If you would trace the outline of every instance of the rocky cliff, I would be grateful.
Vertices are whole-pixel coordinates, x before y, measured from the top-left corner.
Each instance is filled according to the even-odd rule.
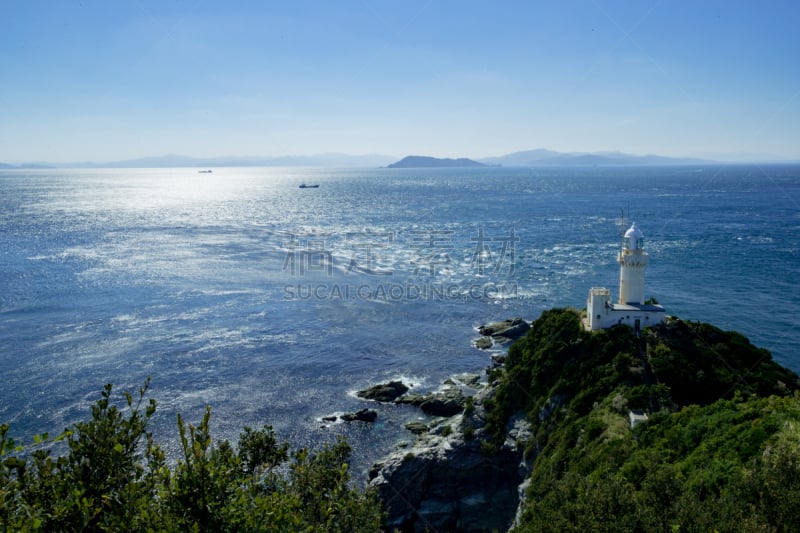
[[[484,401],[495,393],[493,387],[485,387],[466,402],[464,412],[450,417],[437,419],[424,430],[413,445],[398,450],[374,466],[370,473],[370,486],[376,488],[388,514],[385,525],[389,530],[397,529],[404,532],[445,531],[479,532],[508,529],[514,519],[519,501],[519,487],[527,474],[529,465],[524,458],[525,445],[531,437],[528,423],[518,418],[510,421],[505,442],[497,449],[487,451],[484,429],[486,422]]]

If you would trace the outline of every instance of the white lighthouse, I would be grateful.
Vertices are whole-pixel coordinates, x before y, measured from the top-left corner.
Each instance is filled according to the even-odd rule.
[[[622,247],[617,258],[620,268],[620,283],[618,303],[611,303],[610,289],[594,287],[590,290],[587,302],[587,314],[584,324],[588,330],[606,329],[615,325],[624,324],[628,325],[638,332],[641,328],[661,322],[665,315],[665,310],[661,305],[645,303],[645,271],[650,257],[644,249],[644,236],[634,222],[624,235]]]
[[[625,232],[623,240],[623,247],[618,254],[618,262],[620,266],[620,275],[619,304],[644,304],[645,297],[644,288],[645,270],[648,264],[649,256],[643,248],[644,239],[643,235],[634,222],[631,227]]]

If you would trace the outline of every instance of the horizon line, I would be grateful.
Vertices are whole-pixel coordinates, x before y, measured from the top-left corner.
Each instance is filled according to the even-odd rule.
[[[471,156],[433,156],[417,154],[409,154],[404,156],[376,153],[319,152],[308,154],[264,155],[230,155],[200,156],[171,153],[130,158],[107,160],[59,161],[45,160],[0,160],[0,168],[22,169],[49,168],[127,168],[131,166],[140,166],[145,162],[159,160],[163,163],[173,159],[175,163],[166,166],[185,167],[213,165],[220,166],[302,166],[315,166],[329,167],[334,165],[327,163],[309,163],[313,160],[334,159],[352,159],[398,161],[406,157],[429,157],[435,159],[469,159],[479,162],[489,160],[502,159],[531,152],[547,152],[542,160],[561,158],[594,156],[595,157],[618,157],[622,159],[638,159],[655,158],[667,160],[663,163],[651,163],[647,166],[660,165],[670,165],[669,160],[681,161],[687,160],[689,164],[795,164],[800,163],[800,157],[737,152],[726,153],[722,152],[687,156],[666,156],[655,153],[635,153],[618,150],[584,151],[560,151],[543,148],[534,148],[510,152],[500,155],[475,157]],[[513,164],[504,165],[523,167],[536,166],[533,160],[526,164]],[[151,168],[160,168],[164,165],[157,165]],[[364,164],[365,168],[375,164]]]

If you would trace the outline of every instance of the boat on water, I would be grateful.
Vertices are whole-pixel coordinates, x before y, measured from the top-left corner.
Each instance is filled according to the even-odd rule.
[[[210,170],[199,170],[198,173],[212,173],[213,171],[209,169]]]
[[[319,188],[319,186],[318,184],[310,185],[304,183],[300,185],[299,188],[303,189],[310,188]]]

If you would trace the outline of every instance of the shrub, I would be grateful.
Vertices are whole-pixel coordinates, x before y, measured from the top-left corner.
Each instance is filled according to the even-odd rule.
[[[173,468],[167,467],[163,451],[155,444],[146,426],[157,406],[154,400],[144,401],[149,379],[136,398],[125,392],[125,411],[112,404],[112,385],[106,385],[99,400],[91,407],[91,421],[78,423],[53,441],[66,441],[66,454],[54,457],[46,446],[53,443],[46,437],[36,437],[33,446],[19,448],[8,436],[8,426],[0,424],[0,530],[101,531],[155,530],[162,531],[377,531],[383,516],[374,491],[361,491],[351,486],[348,463],[350,446],[341,439],[314,453],[302,448],[289,456],[287,443],[279,444],[270,425],[256,431],[246,427],[239,439],[238,452],[225,440],[214,446],[210,432],[210,407],[198,425],[186,424],[179,415],[178,426],[182,455]],[[288,462],[286,469],[274,468]]]

